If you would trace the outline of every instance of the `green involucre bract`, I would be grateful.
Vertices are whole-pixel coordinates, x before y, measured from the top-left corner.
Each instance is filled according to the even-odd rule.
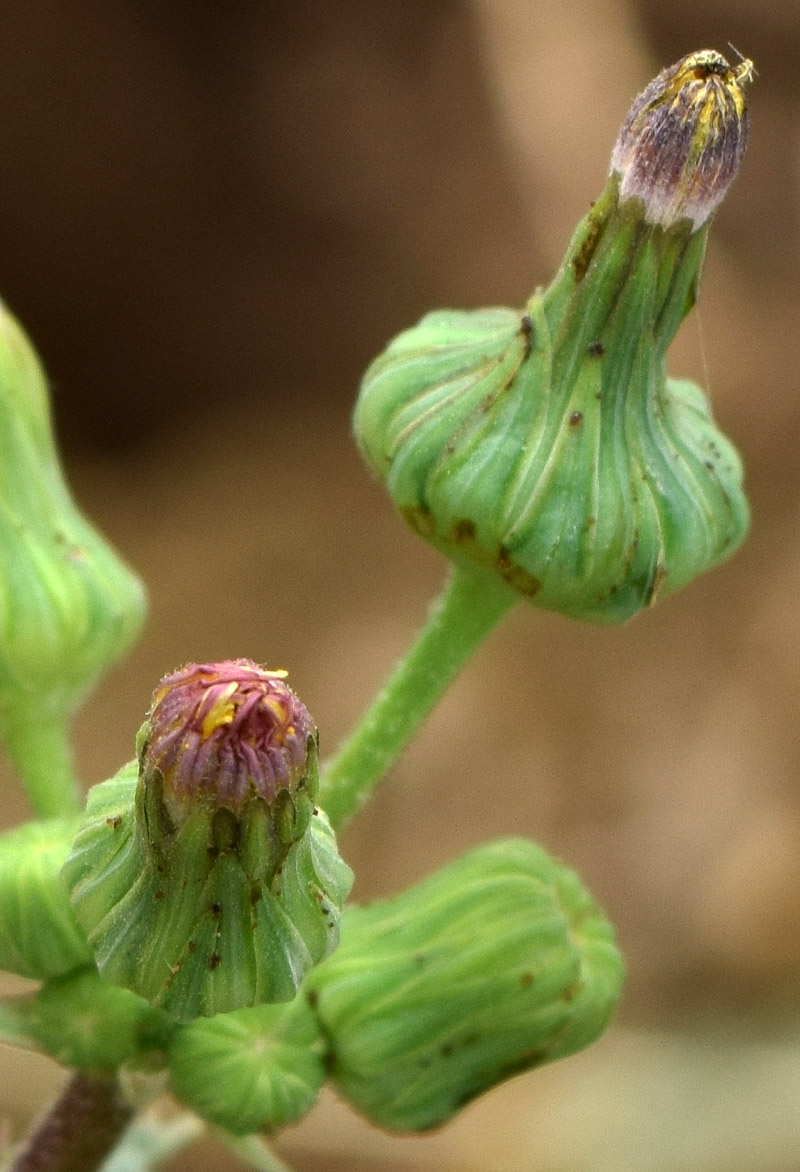
[[[288,1004],[260,1006],[198,1020],[177,1028],[167,1049],[171,1086],[179,1100],[209,1122],[239,1135],[262,1131],[274,1132],[305,1115],[312,1108],[326,1075],[323,1060],[325,1048],[316,1020],[303,996],[298,996]]]
[[[59,976],[90,962],[92,957],[85,935],[78,923],[70,903],[68,890],[60,873],[81,820],[76,818],[31,822],[0,835],[0,969],[35,979]]]
[[[337,945],[340,908],[352,884],[352,873],[338,855],[333,834],[322,811],[314,810],[306,830],[277,867],[270,847],[272,819],[262,800],[252,800],[236,820],[225,811],[222,823],[202,804],[179,826],[165,825],[157,793],[148,794],[134,761],[114,778],[90,790],[85,821],[63,870],[77,918],[87,935],[98,969],[106,980],[130,989],[183,1022],[260,1003],[290,1000],[309,969]]]
[[[393,1131],[418,1131],[443,1123],[471,1099],[511,1075],[570,1054],[594,1041],[607,1025],[619,995],[624,970],[611,927],[575,874],[530,841],[510,838],[480,846],[398,896],[366,907],[346,909],[339,949],[310,975],[304,988],[328,1041],[330,1074],[342,1095],[373,1123]]]

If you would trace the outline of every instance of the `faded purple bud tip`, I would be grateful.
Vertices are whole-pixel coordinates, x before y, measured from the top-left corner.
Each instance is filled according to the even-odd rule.
[[[190,664],[163,678],[155,692],[149,716],[140,734],[139,755],[141,772],[146,779],[158,772],[164,779],[164,798],[173,816],[188,802],[204,796],[217,805],[238,812],[250,798],[259,797],[271,803],[282,790],[294,791],[302,782],[309,791],[315,786],[317,762],[317,729],[306,708],[284,681],[285,671],[268,671],[246,659],[207,664]]]
[[[723,56],[710,49],[689,55],[661,72],[636,98],[622,127],[612,155],[610,170],[620,176],[620,203],[636,197],[644,202],[646,220],[666,228],[682,219],[690,219],[696,231],[721,203],[741,163],[748,136],[748,119],[744,88],[754,75],[753,63],[746,59],[732,68]]]

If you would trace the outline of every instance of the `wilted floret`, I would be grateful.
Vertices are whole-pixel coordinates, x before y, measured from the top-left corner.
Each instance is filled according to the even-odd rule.
[[[691,219],[696,230],[721,203],[741,163],[747,141],[749,124],[744,88],[753,75],[752,61],[746,60],[733,69],[721,54],[707,49],[687,56],[663,71],[636,98],[620,132],[611,160],[611,171],[620,175],[620,201],[636,198],[643,200],[649,222],[667,227],[685,217]]]

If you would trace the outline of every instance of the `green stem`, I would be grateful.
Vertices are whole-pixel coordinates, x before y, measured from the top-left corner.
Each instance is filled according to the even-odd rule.
[[[66,720],[37,714],[28,719],[18,719],[2,728],[2,739],[22,781],[37,815],[43,818],[69,815],[79,812],[81,808],[80,792],[74,772],[72,752]]]
[[[221,1131],[216,1133],[227,1147],[257,1172],[292,1172],[288,1165],[279,1159],[258,1135],[253,1135],[242,1137],[236,1137],[226,1132]]]
[[[519,597],[507,586],[466,569],[456,568],[410,652],[397,666],[384,687],[354,730],[327,765],[323,774],[320,802],[335,828],[339,828],[364,804],[374,788],[408,743],[473,652]]]

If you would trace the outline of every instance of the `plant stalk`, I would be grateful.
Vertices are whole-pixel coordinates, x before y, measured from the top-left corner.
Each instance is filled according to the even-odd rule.
[[[41,818],[68,816],[79,812],[82,807],[79,787],[75,776],[72,751],[66,721],[45,714],[29,720],[17,720],[3,728],[2,737],[5,747],[19,774],[37,816]]]
[[[336,830],[346,823],[359,809],[417,731],[467,660],[519,596],[503,583],[459,567],[453,573],[410,652],[399,664],[358,724],[323,770],[320,803]]]
[[[124,1099],[116,1077],[94,1077],[78,1072],[69,1081],[57,1101],[36,1128],[10,1166],[9,1172],[96,1172],[116,1145],[133,1117],[133,1110]]]

